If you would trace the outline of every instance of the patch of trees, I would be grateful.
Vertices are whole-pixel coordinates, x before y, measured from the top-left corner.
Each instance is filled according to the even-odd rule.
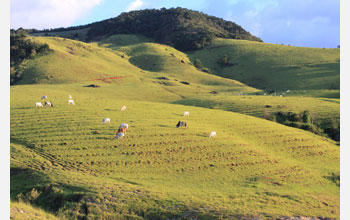
[[[264,114],[264,118],[270,120],[289,126],[294,127],[305,130],[307,130],[319,135],[326,135],[330,138],[336,141],[340,141],[340,124],[338,119],[334,119],[329,122],[317,123],[315,121],[315,116],[310,113],[310,112],[306,110],[299,113],[289,112],[277,112],[272,115],[265,110]]]
[[[220,66],[224,67],[228,67],[233,66],[238,64],[231,63],[229,60],[229,57],[226,55],[222,56],[224,57],[219,58],[217,62]]]
[[[208,73],[210,73],[210,70],[208,68],[204,67],[200,60],[199,59],[195,59],[193,64],[198,70]]]
[[[203,13],[182,8],[173,8],[167,9],[163,8],[159,10],[151,9],[132,11],[127,13],[123,13],[117,17],[94,23],[88,25],[90,28],[87,35],[89,41],[96,40],[115,34],[141,34],[153,38],[162,43],[168,44],[182,51],[188,51],[202,48],[210,44],[215,37],[250,40],[255,41],[263,41],[259,38],[255,37],[238,25],[233,22],[223,20],[223,19],[207,15]]]
[[[46,54],[50,52],[50,47],[46,44],[41,44],[34,42],[27,38],[26,33],[28,32],[24,31],[17,32],[15,31],[11,31],[10,38],[10,85],[12,85],[19,81],[22,75],[22,71],[21,68],[24,63],[27,59],[31,59],[39,55]]]

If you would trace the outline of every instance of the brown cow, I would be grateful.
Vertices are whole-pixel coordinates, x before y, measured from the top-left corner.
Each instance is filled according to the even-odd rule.
[[[122,127],[120,128],[119,128],[117,133],[121,132],[126,133],[127,130],[126,127]]]

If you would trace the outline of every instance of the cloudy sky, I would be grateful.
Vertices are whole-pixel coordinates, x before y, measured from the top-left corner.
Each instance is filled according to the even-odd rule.
[[[45,28],[66,27],[85,24],[117,16],[121,13],[133,10],[152,8],[161,8],[182,7],[203,12],[212,15],[235,22],[254,35],[258,36],[265,42],[290,44],[296,46],[319,47],[336,47],[340,41],[340,0],[190,0],[82,0],[10,0],[10,27],[16,29],[20,27],[41,29]]]

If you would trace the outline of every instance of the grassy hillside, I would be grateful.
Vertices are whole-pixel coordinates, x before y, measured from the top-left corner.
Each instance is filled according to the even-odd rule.
[[[135,74],[139,74],[140,70],[129,63],[119,55],[112,51],[93,44],[88,44],[81,42],[62,38],[44,37],[35,37],[33,40],[40,43],[47,43],[53,52],[46,56],[42,56],[28,61],[23,71],[23,79],[19,81],[19,84],[44,83],[66,83],[87,81],[88,82],[100,78],[118,76],[130,76],[132,79]]]
[[[113,96],[112,87],[84,88],[75,84],[61,85],[20,85],[11,87],[11,199],[21,198],[57,215],[71,219],[83,218],[92,219],[98,216],[102,218],[149,219],[173,217],[187,219],[194,217],[210,219],[214,218],[233,219],[260,217],[269,219],[284,216],[315,216],[339,219],[339,148],[334,142],[307,132],[257,118],[224,111],[187,106],[140,101],[132,101],[126,96]],[[55,104],[54,108],[35,109],[34,104],[45,93]],[[129,130],[124,139],[118,140],[113,139],[118,125],[123,122],[129,123]],[[178,120],[186,120],[190,126],[186,129],[174,128]],[[67,94],[73,95],[77,106],[67,106]],[[104,117],[111,117],[111,126],[100,124]],[[210,139],[208,137],[210,131],[217,131],[217,137]],[[182,118],[183,111],[190,111],[190,117]],[[122,105],[127,105],[127,111],[121,113],[119,110]],[[135,92],[135,99],[139,98]]]
[[[10,205],[11,206],[10,211],[10,218],[16,220],[26,220],[30,219],[43,220],[56,220],[60,219],[56,217],[55,216],[37,208],[35,208],[28,204],[21,202],[11,202]]]
[[[211,85],[225,86],[234,89],[249,92],[259,91],[245,85],[240,82],[215,76],[196,70],[191,64],[185,54],[165,45],[155,44],[140,44],[133,46],[120,48],[120,50],[111,50],[116,46],[110,42],[115,41],[115,38],[108,39],[102,43],[105,47],[98,46],[97,42],[88,44],[78,41],[54,37],[35,37],[33,40],[40,43],[46,43],[54,51],[46,56],[37,57],[32,60],[28,60],[23,72],[23,77],[17,84],[46,83],[97,83],[101,79],[121,76],[122,79],[103,80],[109,82],[117,82],[121,81],[125,82],[141,84],[153,81],[161,74],[168,77],[173,77],[175,81],[174,85],[184,85],[179,82],[186,80],[190,83],[198,84],[195,88],[202,87],[204,88]],[[152,67],[161,71],[156,73],[147,71],[153,71]],[[141,38],[135,37],[134,41]],[[183,64],[181,60],[187,60]],[[165,71],[166,67],[170,71]],[[149,68],[147,65],[153,65]],[[107,48],[109,45],[112,49]],[[149,58],[151,62],[147,60]]]
[[[323,48],[308,48],[271,44],[240,40],[222,39],[216,39],[212,45],[200,50],[187,53],[192,60],[200,59],[203,65],[208,68],[217,75],[237,80],[259,89],[283,91],[290,90],[319,90],[324,89],[335,90],[339,90],[340,84],[340,49]],[[228,60],[232,65],[221,65],[217,61],[224,56],[227,56]]]
[[[105,94],[95,90],[81,88],[92,83],[100,85],[113,97],[118,96],[125,99],[154,101],[199,106],[209,108],[214,108],[247,114],[259,117],[265,117],[266,112],[271,115],[279,111],[286,112],[291,111],[297,113],[306,110],[310,111],[318,125],[324,129],[333,126],[333,121],[339,118],[339,100],[305,98],[309,96],[333,96],[335,91],[321,90],[291,90],[285,97],[259,96],[254,95],[260,91],[250,87],[239,82],[199,71],[193,66],[187,55],[169,46],[153,43],[148,43],[149,39],[141,36],[133,35],[114,35],[100,42],[87,44],[77,41],[59,38],[45,37],[35,37],[34,40],[40,43],[47,43],[54,52],[47,56],[39,57],[29,61],[24,70],[24,77],[19,83],[24,84],[36,82],[41,83],[77,83],[75,87],[79,90],[95,92],[105,96]],[[240,93],[249,94],[249,96],[239,96]],[[117,75],[117,79],[110,79]]]
[[[192,83],[210,85],[212,90],[203,92],[192,92],[188,89],[184,90],[184,87],[167,86],[166,90],[178,95],[183,98],[174,102],[175,103],[204,107],[209,108],[214,108],[246,114],[264,118],[266,115],[272,115],[278,112],[292,112],[299,113],[306,110],[310,112],[312,118],[317,126],[323,129],[337,127],[333,124],[340,118],[339,103],[339,99],[325,99],[305,98],[308,97],[320,97],[339,98],[339,90],[293,90],[287,93],[284,91],[284,98],[280,97],[281,92],[277,93],[277,97],[273,95],[257,96],[254,90],[249,90],[245,87],[241,87],[238,83],[230,87],[225,80],[217,78],[209,79],[208,74],[198,71],[192,66],[191,62],[185,54],[169,46],[153,43],[147,43],[148,39],[140,36],[128,35],[114,35],[100,42],[100,45],[128,55],[130,63],[144,70],[156,73],[166,74],[167,77],[180,77]],[[249,96],[241,96],[238,94],[249,94]],[[171,81],[167,81],[168,85],[173,85]],[[208,95],[209,91],[216,93]],[[295,82],[290,82],[291,86]],[[194,87],[190,85],[189,88]]]

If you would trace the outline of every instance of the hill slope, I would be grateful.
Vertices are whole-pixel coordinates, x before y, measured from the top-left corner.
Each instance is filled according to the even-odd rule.
[[[225,39],[216,39],[211,46],[201,50],[190,52],[188,54],[192,60],[200,59],[204,66],[208,68],[214,73],[220,76],[237,80],[259,89],[283,91],[290,90],[318,90],[322,89],[333,90],[339,90],[340,86],[340,50],[336,49],[306,48],[254,42],[250,41],[246,41]],[[224,65],[217,62],[226,55],[229,64]]]
[[[210,44],[214,37],[218,37],[236,39],[243,39],[257,41],[262,40],[252,35],[241,27],[233,22],[223,20],[223,19],[207,15],[203,13],[182,8],[175,8],[167,9],[163,8],[159,10],[155,9],[148,9],[123,13],[117,17],[105,20],[76,28],[66,28],[54,29],[50,31],[41,31],[42,34],[56,33],[60,35],[67,31],[71,33],[73,37],[79,39],[86,38],[79,35],[85,35],[88,41],[95,40],[99,40],[115,34],[141,34],[153,38],[159,42],[169,44],[182,51],[198,49]],[[87,30],[87,32],[76,32],[79,30]]]
[[[176,105],[125,100],[112,95],[102,87],[98,90],[90,88],[75,90],[73,85],[22,85],[11,87],[11,172],[11,198],[16,199],[21,192],[25,199],[40,206],[45,209],[70,218],[87,217],[147,219],[154,218],[224,218],[237,219],[257,217],[274,218],[285,216],[315,216],[333,218],[339,218],[339,188],[337,180],[339,173],[339,148],[331,141],[307,132],[248,116],[223,111]],[[39,100],[44,91],[55,104],[54,108],[34,109],[34,102]],[[117,127],[122,122],[129,123],[129,130],[123,140],[113,140]],[[174,128],[178,120],[186,120],[190,126],[186,129]],[[72,94],[77,106],[67,106],[67,94]],[[101,120],[106,117],[111,117],[111,126],[101,124]],[[216,138],[208,139],[208,133],[214,130],[218,134]],[[184,119],[182,115],[183,111],[190,111],[190,117]],[[122,105],[127,105],[127,111],[121,113],[119,110]],[[38,197],[30,195],[34,188],[38,193]],[[57,201],[57,206],[53,207],[52,203],[46,201]],[[27,182],[28,178],[36,180]]]
[[[123,97],[124,99],[156,101],[171,103],[177,103],[211,108],[215,108],[247,114],[259,117],[265,117],[266,113],[273,115],[278,111],[299,113],[306,110],[310,111],[318,127],[325,129],[334,127],[334,120],[339,119],[339,101],[322,99],[300,98],[300,96],[333,96],[337,91],[319,90],[306,92],[293,90],[285,95],[292,97],[258,96],[254,95],[260,91],[236,81],[223,78],[197,70],[192,64],[187,55],[169,46],[155,43],[148,43],[149,39],[141,36],[133,35],[114,35],[97,43],[88,44],[81,42],[62,38],[42,37],[34,37],[33,41],[41,43],[47,43],[54,52],[47,56],[42,56],[29,61],[24,68],[24,77],[18,84],[39,83],[77,83],[78,88],[90,84],[97,84],[108,90],[110,95]],[[250,94],[250,97],[239,96],[240,93]],[[294,82],[290,81],[291,87]]]

